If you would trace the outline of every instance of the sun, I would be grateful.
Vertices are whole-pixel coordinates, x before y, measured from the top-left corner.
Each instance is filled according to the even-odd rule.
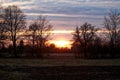
[[[69,47],[70,42],[68,41],[57,41],[56,40],[55,45],[60,48],[63,47]]]
[[[55,44],[56,47],[61,48],[66,48],[64,47],[69,48],[71,48],[71,42],[66,40],[58,40],[54,41],[50,41],[50,43]]]

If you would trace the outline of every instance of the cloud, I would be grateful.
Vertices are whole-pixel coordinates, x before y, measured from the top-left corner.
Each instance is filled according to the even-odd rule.
[[[46,16],[59,17],[61,17],[66,18],[64,17],[71,18],[76,18],[80,17],[78,18],[83,17],[92,18],[96,17],[94,18],[103,18],[101,17],[103,16],[99,15],[95,17],[94,15],[87,15],[83,14],[85,15],[81,14],[82,15],[76,14],[77,15],[73,14],[57,14],[45,13],[42,14],[38,13],[25,13],[26,15],[31,16],[37,16],[41,15]]]
[[[41,14],[46,16],[47,15],[49,19],[53,22],[54,22],[53,26],[54,25],[58,26],[58,28],[61,28],[61,26],[67,27],[70,26],[71,28],[69,29],[74,29],[71,26],[72,26],[80,22],[80,23],[88,21],[89,22],[91,22],[96,25],[101,26],[103,18],[108,14],[110,8],[111,9],[115,9],[115,8],[119,9],[120,1],[120,0],[1,0],[2,4],[3,5],[5,6],[14,4],[20,6],[20,8],[24,11],[27,16],[28,14],[28,19],[31,19]],[[56,24],[55,21],[58,21]],[[65,20],[65,24],[64,22]]]
[[[16,5],[20,6],[25,5],[32,4],[34,2],[32,1],[23,1],[23,2],[20,0],[7,0],[3,1],[1,0],[1,2],[0,2],[2,5],[3,6]]]

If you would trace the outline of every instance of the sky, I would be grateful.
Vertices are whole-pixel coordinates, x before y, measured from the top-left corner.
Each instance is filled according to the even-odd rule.
[[[120,9],[120,0],[0,0],[0,2],[2,5],[3,6],[14,5],[18,5],[23,11],[27,16],[28,22],[29,23],[37,16],[41,14],[47,16],[47,18],[53,26],[53,30],[61,30],[68,31],[75,30],[75,26],[77,25],[81,25],[85,22],[91,23],[92,24],[97,27],[103,27],[104,16],[108,15],[110,9]],[[63,33],[57,33],[56,35],[55,33],[53,38],[57,40],[58,39],[63,38],[61,39],[72,40],[72,36],[69,32],[69,34]]]

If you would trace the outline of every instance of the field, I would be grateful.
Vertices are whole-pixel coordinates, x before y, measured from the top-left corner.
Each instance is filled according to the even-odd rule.
[[[120,59],[116,59],[96,60],[91,60],[73,59],[0,59],[0,80],[120,80]]]

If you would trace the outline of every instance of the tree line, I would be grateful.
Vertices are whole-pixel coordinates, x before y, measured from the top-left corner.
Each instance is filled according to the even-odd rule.
[[[91,24],[87,23],[87,22],[82,25],[78,26],[76,26],[76,28],[73,34],[73,43],[71,49],[65,48],[60,48],[62,49],[56,48],[54,44],[48,45],[45,43],[49,40],[49,36],[52,35],[50,31],[51,31],[53,26],[50,23],[47,19],[47,17],[40,15],[34,20],[31,22],[29,26],[27,26],[26,20],[26,16],[24,13],[18,6],[13,5],[5,8],[1,7],[0,20],[0,55],[2,58],[4,54],[5,57],[5,52],[8,57],[18,57],[23,56],[38,57],[38,58],[42,57],[43,53],[74,53],[75,55],[75,57],[82,58],[113,58],[120,57],[119,52],[120,54],[120,12],[119,14],[118,10],[111,10],[109,14],[104,18],[104,22],[103,24],[104,28],[104,32],[101,27],[101,29],[96,27]],[[24,38],[29,42],[27,45],[23,45],[25,44],[25,41],[22,39]],[[11,43],[7,48],[5,47],[7,40],[10,44]],[[20,32],[24,32],[27,33],[23,35],[23,33],[21,36]],[[29,35],[25,35],[28,34],[29,32]]]
[[[99,29],[94,26],[93,25],[86,22],[87,23],[85,23],[81,26],[77,26],[75,31],[73,35],[74,43],[73,42],[73,47],[72,47],[74,52],[76,52],[76,57],[89,58],[115,58],[120,57],[120,13],[116,9],[114,10],[110,10],[110,14],[109,12],[108,16],[105,16],[103,25],[104,27],[103,26],[104,32],[103,30],[99,28]]]

